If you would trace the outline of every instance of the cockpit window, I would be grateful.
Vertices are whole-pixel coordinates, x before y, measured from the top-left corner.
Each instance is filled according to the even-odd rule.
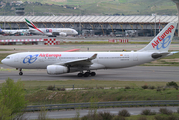
[[[6,57],[6,59],[10,59],[10,57]]]

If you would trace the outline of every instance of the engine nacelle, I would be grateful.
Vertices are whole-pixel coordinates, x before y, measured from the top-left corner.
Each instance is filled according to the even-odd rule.
[[[67,36],[67,33],[61,32],[58,34],[61,36]]]
[[[59,74],[68,73],[69,72],[69,68],[64,66],[58,65],[48,65],[47,68],[47,73],[50,74]]]
[[[44,33],[45,35],[50,36],[53,34],[51,33]]]

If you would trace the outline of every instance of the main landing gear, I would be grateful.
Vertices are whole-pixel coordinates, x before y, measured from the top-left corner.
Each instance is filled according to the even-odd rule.
[[[23,75],[22,69],[20,67],[19,72],[20,77],[22,75]]]
[[[76,75],[79,77],[83,77],[84,76],[85,77],[89,77],[91,74],[91,76],[95,76],[96,74],[97,73],[88,71],[84,73],[82,72],[84,71],[81,72]]]

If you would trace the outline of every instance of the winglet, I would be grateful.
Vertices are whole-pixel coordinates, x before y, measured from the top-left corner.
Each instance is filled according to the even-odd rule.
[[[92,60],[96,58],[97,56],[97,54],[95,54],[88,59],[91,60]]]

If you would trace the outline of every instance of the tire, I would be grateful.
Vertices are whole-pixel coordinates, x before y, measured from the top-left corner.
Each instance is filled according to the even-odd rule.
[[[84,75],[82,73],[77,73],[79,74],[76,76],[81,77]]]
[[[91,72],[91,76],[95,76],[97,74],[95,72]]]
[[[85,72],[84,77],[87,77],[91,74],[89,72]]]
[[[23,76],[23,72],[19,72],[20,77],[22,74]]]

